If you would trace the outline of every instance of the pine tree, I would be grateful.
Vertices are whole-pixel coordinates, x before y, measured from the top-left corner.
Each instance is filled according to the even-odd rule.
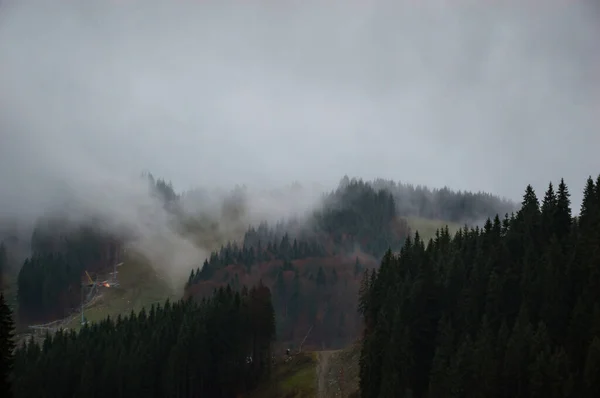
[[[5,300],[4,295],[0,292],[0,396],[7,397],[11,396],[12,392],[12,372],[14,360],[13,351],[15,346],[13,341],[14,333],[14,324],[12,318],[12,313]]]
[[[4,277],[7,270],[8,261],[7,256],[6,248],[3,242],[0,241],[0,290],[4,288]]]
[[[482,228],[464,228],[444,242],[444,231],[438,232],[425,249],[418,236],[406,240],[399,256],[384,256],[379,269],[373,278],[364,278],[359,295],[359,307],[366,323],[360,362],[361,397],[390,396],[394,389],[397,396],[489,397],[494,398],[599,396],[600,392],[596,382],[599,373],[600,294],[600,178],[596,184],[590,177],[586,186],[580,217],[572,217],[568,189],[562,179],[556,193],[550,184],[540,208],[533,188],[527,186],[521,209],[514,215],[487,221]],[[404,371],[388,357],[407,333],[414,360],[404,361],[411,376],[405,383],[391,375],[403,375]],[[390,328],[390,309],[397,307],[399,318],[393,322],[404,326]],[[428,342],[433,342],[433,353],[429,355]],[[422,388],[424,379],[428,385],[426,394]]]
[[[584,231],[589,228],[592,228],[595,220],[597,216],[598,209],[598,205],[596,195],[596,188],[593,181],[591,177],[589,177],[586,182],[583,194],[583,199],[582,204],[580,209],[579,224]]]
[[[326,279],[325,273],[322,266],[319,266],[319,267],[316,280],[317,286],[321,287],[325,287],[327,284],[327,277]]]
[[[585,393],[585,397],[596,397],[600,396],[600,337],[595,337],[589,346],[585,363],[584,373]]]
[[[542,220],[541,221],[541,231],[545,240],[549,239],[555,231],[554,230],[555,221],[557,216],[558,206],[558,201],[557,196],[554,191],[552,183],[550,183],[548,189],[545,194],[542,204],[541,209]]]
[[[555,217],[554,228],[553,228],[560,242],[564,246],[566,238],[568,237],[571,231],[572,221],[570,195],[568,188],[563,179],[561,181],[558,187]]]
[[[361,274],[363,267],[360,262],[358,257],[356,257],[356,259],[354,267],[354,275],[355,277]]]

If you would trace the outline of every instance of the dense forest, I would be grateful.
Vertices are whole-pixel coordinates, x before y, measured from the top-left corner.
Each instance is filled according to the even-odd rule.
[[[248,227],[242,241],[225,244],[189,274],[184,299],[82,327],[80,332],[60,331],[39,343],[28,341],[13,352],[11,312],[0,295],[0,393],[7,396],[125,396],[188,397],[201,396],[234,397],[247,392],[269,378],[272,364],[272,344],[276,338],[284,342],[297,341],[313,330],[306,343],[316,348],[345,346],[362,331],[360,362],[360,396],[365,397],[499,397],[600,397],[600,177],[587,181],[578,217],[572,214],[569,190],[562,179],[556,189],[550,184],[541,202],[531,186],[527,187],[520,208],[513,213],[490,218],[481,226],[465,227],[452,235],[447,227],[441,229],[426,243],[417,232],[413,234],[400,216],[396,196],[362,181],[345,182],[324,198],[324,205],[307,223],[294,220]],[[102,262],[115,254],[104,246],[108,240],[91,230],[80,229],[71,237],[61,234],[46,236],[38,229],[32,238],[33,251],[19,275],[19,304],[34,314],[40,303],[60,301],[50,290],[27,288],[34,282],[43,287],[47,280],[67,286],[79,279],[77,266]],[[167,203],[177,203],[170,184],[162,182]]]
[[[37,220],[31,233],[29,255],[20,266],[17,279],[18,291],[18,319],[20,324],[25,324],[49,321],[64,317],[71,311],[82,304],[81,284],[86,272],[93,274],[99,271],[109,270],[116,263],[120,261],[123,246],[126,239],[130,238],[130,231],[122,230],[109,233],[96,227],[102,224],[102,219],[95,215],[90,215],[86,218],[76,222],[70,219],[66,204],[61,211],[41,217]],[[156,179],[150,174],[143,174],[142,178],[147,181],[150,196],[156,198],[163,206],[168,207],[178,198],[171,184],[162,179]],[[3,254],[4,245],[0,241],[0,275],[3,275]]]
[[[395,199],[397,215],[403,217],[420,217],[428,219],[436,219],[464,224],[478,223],[496,214],[509,214],[517,209],[515,202],[484,192],[455,191],[447,187],[439,189],[432,189],[425,186],[380,179],[377,179],[369,183],[375,190],[385,190],[391,193]],[[343,184],[348,183],[348,179],[344,179]]]
[[[187,300],[152,307],[147,311],[114,320],[109,319],[82,329],[79,333],[60,331],[52,336],[47,336],[42,345],[31,341],[18,348],[14,354],[13,397],[20,397],[185,397],[235,397],[254,388],[259,382],[268,378],[272,363],[272,343],[275,336],[275,323],[270,291],[263,284],[249,289],[243,287],[239,293],[228,289],[218,289],[212,297],[198,302]]]
[[[571,215],[569,190],[562,179],[556,191],[551,183],[540,203],[532,187],[527,187],[520,210],[510,216],[488,220],[482,228],[465,228],[452,236],[443,228],[430,242],[424,242],[417,233],[406,242],[399,255],[387,252],[378,271],[366,271],[362,282],[359,305],[365,324],[360,363],[361,397],[494,397],[503,398],[526,397],[599,397],[600,390],[600,176],[596,182],[588,178],[578,218]]]
[[[0,289],[1,289],[5,286],[5,282],[4,277],[6,273],[8,270],[8,257],[6,248],[4,243],[0,241]]]
[[[81,302],[80,287],[84,271],[92,272],[111,265],[118,260],[120,249],[119,240],[92,227],[93,223],[73,227],[68,225],[61,219],[53,219],[40,221],[32,233],[31,244],[31,256],[25,260],[18,275],[18,288],[19,320],[23,323],[50,320],[65,316],[67,310],[78,307]]]
[[[12,391],[12,386],[14,354],[15,343],[14,342],[14,322],[12,316],[12,312],[6,302],[5,297],[2,291],[0,291],[0,397],[11,397]]]
[[[201,267],[191,273],[186,288],[186,296],[202,297],[208,295],[215,286],[231,285],[235,290],[242,284],[254,283],[258,280],[264,280],[273,290],[279,340],[296,343],[311,329],[307,343],[324,347],[340,348],[357,338],[360,330],[360,318],[355,309],[358,288],[362,271],[366,265],[375,266],[387,248],[399,249],[409,233],[406,221],[395,217],[395,205],[393,197],[386,191],[376,191],[369,185],[361,181],[352,181],[325,197],[324,206],[309,219],[301,224],[296,220],[281,222],[271,228],[267,223],[261,223],[257,228],[251,227],[246,232],[242,243],[231,242],[212,254]]]
[[[340,348],[356,338],[360,330],[360,318],[356,312],[356,299],[362,270],[367,266],[374,267],[377,263],[375,259],[361,254],[338,256],[327,255],[322,246],[304,241],[290,243],[287,233],[278,244],[268,243],[264,249],[260,242],[256,249],[240,249],[234,245],[226,247],[218,252],[214,252],[201,268],[192,271],[186,286],[186,297],[192,296],[198,298],[208,296],[216,286],[228,286],[237,291],[242,285],[262,280],[272,288],[277,321],[278,340],[297,344],[312,325],[312,331],[307,341],[308,345],[315,345]]]
[[[514,209],[514,204],[491,195],[453,192],[447,189],[435,190],[380,180],[370,182],[344,177],[336,190],[324,195],[322,207],[302,223],[295,220],[282,221],[271,227],[266,223],[248,229],[241,243],[231,242],[212,253],[203,266],[192,272],[186,286],[186,296],[205,297],[217,286],[232,286],[235,290],[242,284],[250,284],[262,280],[273,289],[279,340],[294,345],[304,338],[307,330],[311,330],[306,344],[321,348],[340,348],[359,338],[362,320],[355,310],[362,271],[376,266],[386,250],[399,251],[410,232],[407,219],[398,215],[437,217],[442,215],[458,220],[492,216],[494,212]],[[421,201],[419,206],[414,207],[415,201]]]
[[[441,217],[458,220],[476,218],[471,210],[474,206],[487,215],[506,209],[511,204],[491,195],[437,190],[378,180],[373,182],[344,178],[336,189],[323,195],[322,206],[306,219],[288,219],[272,225],[265,222],[249,227],[240,242],[231,241],[212,253],[207,259],[198,259],[198,267],[190,273],[184,297],[209,298],[217,287],[228,287],[241,294],[243,285],[252,286],[262,282],[272,290],[278,340],[296,345],[310,331],[306,346],[340,348],[358,338],[362,325],[361,316],[355,311],[362,272],[366,268],[376,267],[387,249],[400,250],[411,229],[404,217],[413,216],[436,218]],[[30,235],[27,258],[18,265],[8,264],[15,257],[14,248],[24,243],[15,241],[14,228],[5,222],[2,237],[7,244],[0,242],[0,276],[4,276],[7,269],[19,270],[17,278],[17,312],[14,319],[21,325],[44,322],[64,317],[82,302],[81,284],[85,272],[105,271],[120,259],[125,235],[111,235],[94,227],[98,222],[92,218],[83,223],[71,223],[67,214],[53,214],[38,220]],[[151,196],[172,216],[173,228],[183,233],[194,231],[184,229],[188,210],[182,202],[186,195],[177,194],[170,182],[145,174]],[[233,220],[245,211],[245,190],[238,187],[220,203],[221,215]]]
[[[250,226],[241,242],[229,242],[206,259],[198,259],[198,268],[187,285],[186,294],[201,297],[211,294],[214,287],[230,285],[237,289],[243,284],[256,284],[261,278],[274,290],[277,283],[276,309],[280,336],[294,340],[312,325],[316,325],[308,342],[337,346],[345,344],[358,334],[360,319],[354,309],[360,278],[354,270],[376,264],[387,248],[398,250],[410,232],[406,219],[398,215],[439,216],[438,207],[458,209],[468,218],[472,216],[468,211],[474,199],[484,211],[502,210],[507,203],[490,195],[451,192],[444,197],[432,197],[437,190],[431,191],[380,180],[373,182],[343,178],[337,189],[323,196],[323,205],[305,220],[286,219],[272,226],[262,223],[255,227]],[[30,254],[18,269],[18,324],[38,323],[61,318],[82,304],[81,283],[85,272],[106,271],[119,258],[124,241],[123,236],[111,236],[92,227],[96,223],[92,218],[82,225],[71,225],[67,216],[56,215],[39,219],[31,235]],[[150,195],[172,215],[173,228],[184,234],[188,215],[180,202],[183,196],[176,193],[171,183],[147,173],[141,177],[147,180]],[[221,211],[234,220],[238,212],[243,212],[245,190],[238,187],[224,198]],[[6,250],[0,244],[0,266],[5,267]],[[426,201],[419,209],[412,208],[416,199]],[[244,265],[241,270],[231,270],[235,265]],[[328,302],[327,308],[323,308],[318,302]],[[1,267],[0,275],[6,275]]]

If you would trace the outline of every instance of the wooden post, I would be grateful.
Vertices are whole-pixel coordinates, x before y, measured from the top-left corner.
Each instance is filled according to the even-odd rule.
[[[307,338],[312,329],[314,325],[311,325],[311,326],[308,331],[306,335],[302,341],[299,347],[298,353],[300,353],[301,352],[302,346]]]

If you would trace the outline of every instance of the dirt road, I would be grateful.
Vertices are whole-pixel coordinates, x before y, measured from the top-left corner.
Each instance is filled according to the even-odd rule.
[[[318,351],[317,378],[317,398],[326,398],[328,377],[329,369],[329,360],[332,355],[335,351]]]
[[[320,351],[316,353],[318,362],[316,367],[317,389],[317,398],[345,398],[358,396],[359,382],[359,369],[360,345],[354,344],[341,350]]]

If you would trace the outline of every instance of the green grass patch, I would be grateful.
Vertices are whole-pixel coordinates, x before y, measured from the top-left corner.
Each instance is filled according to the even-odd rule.
[[[163,303],[167,299],[176,300],[180,297],[173,292],[167,281],[161,278],[146,259],[141,256],[129,253],[118,270],[118,278],[120,286],[114,287],[101,287],[101,297],[91,306],[84,310],[84,316],[90,322],[98,322],[108,317],[115,318],[119,315],[126,316],[132,311],[137,312],[144,308],[148,308],[153,304]],[[79,316],[69,322],[65,327],[77,330],[81,327],[80,323],[81,319]]]
[[[462,227],[462,225],[455,223],[445,221],[441,220],[434,220],[417,217],[408,217],[407,220],[409,226],[413,232],[418,231],[422,239],[426,242],[431,238],[434,238],[436,230],[448,226],[450,234],[452,235]]]
[[[256,390],[247,397],[252,398],[314,398],[317,394],[316,368],[317,360],[315,353],[303,353],[295,355],[291,362],[276,364],[270,379],[266,381]]]

